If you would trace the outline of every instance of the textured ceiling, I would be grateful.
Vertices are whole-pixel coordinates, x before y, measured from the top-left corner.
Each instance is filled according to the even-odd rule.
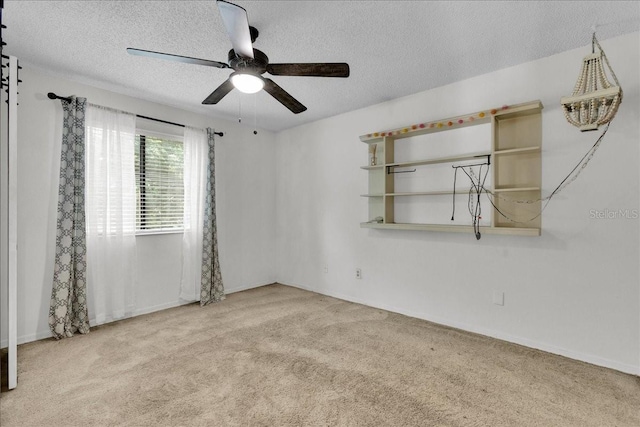
[[[226,62],[230,44],[214,1],[5,1],[3,19],[6,26],[6,52],[19,57],[25,64],[87,84],[215,117],[237,120],[240,103],[242,107],[243,122],[253,124],[255,110],[258,127],[277,131],[457,81],[589,44],[593,25],[597,25],[600,40],[639,30],[640,2],[559,2],[514,1],[510,2],[328,1],[236,1],[248,11],[249,22],[261,32],[254,46],[267,54],[271,62],[349,62],[351,69],[350,78],[271,77],[309,109],[295,116],[264,91],[254,95],[240,95],[235,89],[217,105],[201,106],[202,100],[227,78],[232,71],[127,55],[125,48],[132,47]]]

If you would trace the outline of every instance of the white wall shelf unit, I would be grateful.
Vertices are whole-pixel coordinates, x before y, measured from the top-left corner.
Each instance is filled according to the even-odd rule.
[[[412,191],[396,190],[396,172],[405,172],[402,168],[421,167],[489,158],[492,187],[486,189],[496,208],[491,207],[491,220],[489,224],[480,226],[481,233],[510,235],[537,236],[541,235],[541,191],[542,103],[538,100],[517,105],[506,106],[400,128],[361,135],[360,140],[369,145],[376,144],[376,164],[372,166],[370,158],[369,165],[360,168],[368,171],[368,193],[360,196],[368,198],[370,221],[361,223],[362,228],[456,232],[473,232],[473,225],[416,223],[394,222],[396,200],[409,196],[434,196],[453,195],[453,190]],[[475,152],[470,150],[452,156],[411,159],[400,162],[395,162],[396,142],[401,143],[403,139],[473,126],[491,124],[490,151]],[[430,143],[427,138],[419,142],[426,144]],[[375,221],[382,216],[383,222]],[[466,194],[464,189],[459,194]]]

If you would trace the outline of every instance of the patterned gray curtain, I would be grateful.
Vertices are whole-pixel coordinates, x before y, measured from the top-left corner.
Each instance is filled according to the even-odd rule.
[[[86,99],[72,97],[71,101],[61,100],[64,112],[58,201],[56,245],[52,295],[49,316],[49,323],[52,334],[57,339],[73,336],[76,331],[84,334],[89,332],[88,312],[86,298],[86,243],[84,193],[85,185],[85,121]]]
[[[216,226],[215,191],[215,150],[214,141],[215,135],[213,129],[207,128],[207,132],[209,151],[209,159],[207,171],[206,197],[205,201],[204,224],[203,247],[201,290],[201,297],[200,302],[201,306],[224,299],[225,297],[218,255],[217,231]]]

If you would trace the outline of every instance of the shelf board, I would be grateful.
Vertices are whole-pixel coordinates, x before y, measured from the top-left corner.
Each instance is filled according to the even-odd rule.
[[[386,193],[385,196],[420,196],[443,195],[449,195],[453,194],[453,190],[443,190],[439,191],[417,192],[404,192]],[[456,190],[456,194],[464,195],[468,195],[468,189],[464,189]]]
[[[532,147],[528,147],[516,148],[512,149],[498,150],[494,151],[495,156],[496,155],[511,154],[517,154],[536,153],[540,151],[542,147],[538,146],[530,146]]]
[[[372,166],[361,166],[360,168],[364,170],[370,170],[383,169],[384,167],[384,165],[376,165]]]
[[[474,233],[473,226],[462,225],[428,224],[398,223],[370,223],[367,222],[359,224],[361,228],[387,229],[404,230],[436,231],[445,232],[459,232]],[[539,228],[525,228],[501,227],[481,226],[479,231],[483,234],[513,235],[528,236],[540,236],[541,232]]]
[[[380,165],[368,166],[362,166],[359,168],[366,170],[373,170],[382,169],[385,167],[405,167],[425,165],[445,163],[450,163],[458,161],[463,161],[481,159],[492,154],[491,152],[479,152],[477,153],[468,154],[457,156],[451,156],[439,158],[420,160],[405,162],[398,162]],[[540,151],[540,146],[533,146],[531,147],[527,147],[503,150],[498,150],[493,153],[496,155],[533,153]]]
[[[495,116],[497,121],[505,119],[509,119],[526,116],[540,112],[543,108],[541,101],[537,100],[530,102],[511,106],[510,105],[508,109],[499,111]]]
[[[427,196],[450,195],[454,194],[453,190],[441,190],[437,191],[415,192],[403,192],[367,194],[361,194],[360,197],[381,197],[385,196],[394,197],[419,196]],[[485,189],[484,193],[495,194],[493,193],[519,192],[540,191],[540,187],[504,187],[506,188],[490,189]],[[456,189],[456,195],[468,196],[468,188]]]
[[[515,192],[536,191],[540,191],[540,187],[504,187],[502,188],[497,188],[493,189],[492,193],[511,192]]]
[[[479,117],[480,112],[469,115],[459,116],[438,120],[431,122],[423,123],[424,128],[414,125],[402,128],[394,129],[378,133],[368,134],[360,136],[360,140],[366,144],[381,142],[385,138],[389,138],[394,140],[451,130],[454,129],[490,123],[492,115],[487,110],[482,118]],[[470,116],[474,117],[473,121],[468,120]],[[453,123],[449,126],[447,123]],[[414,126],[417,128],[413,129]]]
[[[491,122],[493,116],[498,120],[502,118],[512,118],[537,113],[543,108],[540,100],[526,103],[508,106],[504,110],[502,107],[498,107],[459,116],[441,119],[408,126],[402,128],[392,129],[361,135],[360,140],[367,144],[380,142],[387,138],[395,140],[416,136],[444,131],[471,126],[484,124]],[[469,119],[473,116],[473,120]]]
[[[479,160],[490,155],[490,152],[479,152],[481,153],[464,154],[466,155],[444,157],[425,160],[419,160],[407,162],[393,163],[387,164],[383,166],[391,167],[405,167],[425,165],[444,163],[450,163],[458,161],[475,160]]]
[[[420,196],[443,195],[450,195],[454,194],[453,189],[443,190],[420,192],[403,192],[385,193],[384,196]],[[455,191],[456,195],[464,196],[468,196],[469,188],[465,187],[466,188],[457,188]],[[519,188],[510,189],[502,190],[503,191],[532,191],[536,189],[533,187],[528,187],[523,189]],[[494,191],[490,188],[485,187],[482,193],[486,193],[493,194]]]

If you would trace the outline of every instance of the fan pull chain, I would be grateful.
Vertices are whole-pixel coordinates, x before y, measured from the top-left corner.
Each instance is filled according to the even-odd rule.
[[[238,118],[238,123],[242,123],[242,115],[241,96],[239,96],[238,99],[238,114],[239,120]]]
[[[254,132],[253,130],[254,135],[257,135],[257,94],[255,94],[253,95],[254,103]]]

